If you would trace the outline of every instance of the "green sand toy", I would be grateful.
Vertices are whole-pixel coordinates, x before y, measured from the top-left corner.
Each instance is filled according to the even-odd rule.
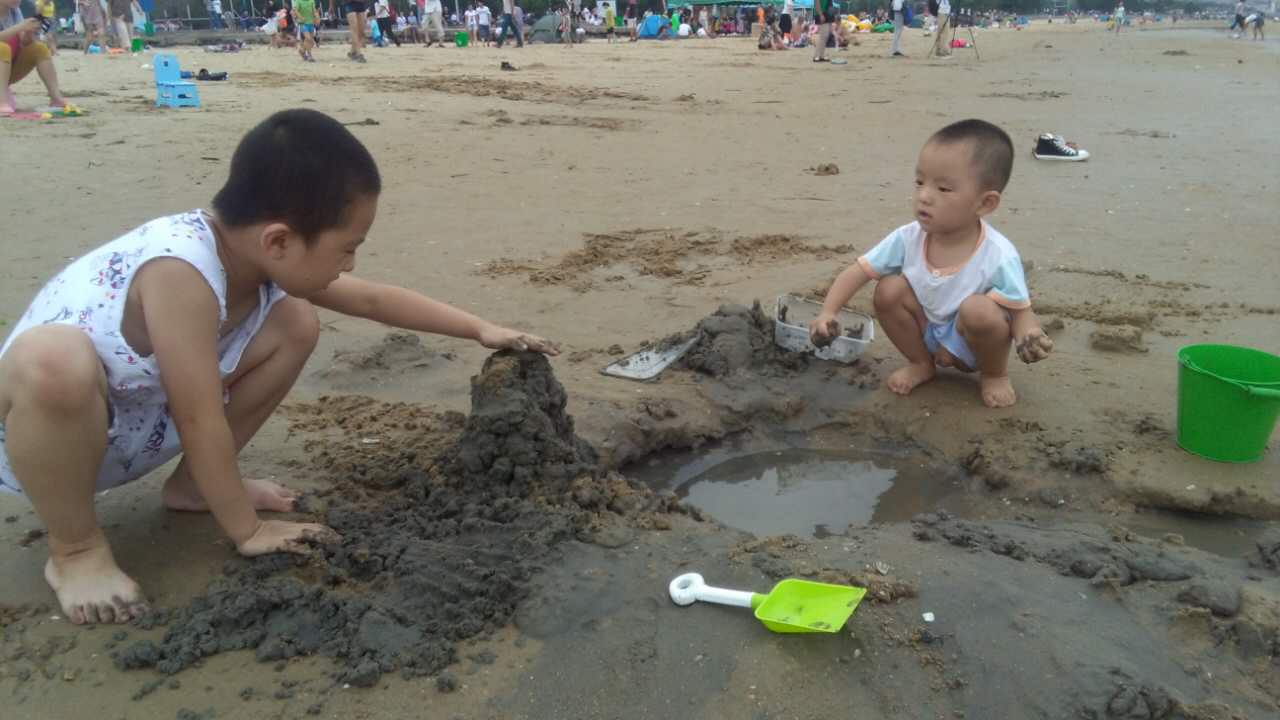
[[[791,579],[779,581],[768,594],[762,594],[707,586],[700,574],[689,573],[674,578],[669,585],[670,598],[678,605],[685,606],[701,601],[753,609],[755,615],[769,630],[780,633],[839,632],[867,591],[862,588]]]

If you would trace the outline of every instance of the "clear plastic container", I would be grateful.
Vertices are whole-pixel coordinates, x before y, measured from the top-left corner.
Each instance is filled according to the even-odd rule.
[[[820,359],[850,364],[874,341],[874,321],[870,316],[843,308],[836,316],[842,332],[826,348],[818,348],[809,340],[808,323],[817,317],[822,308],[822,303],[786,294],[779,297],[775,309],[775,343],[784,349],[799,352],[811,352]]]

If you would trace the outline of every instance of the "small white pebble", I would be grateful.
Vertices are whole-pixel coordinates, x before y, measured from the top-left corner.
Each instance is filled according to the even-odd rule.
[[[926,612],[921,615],[925,622],[932,623],[935,619],[934,613],[930,612]]]

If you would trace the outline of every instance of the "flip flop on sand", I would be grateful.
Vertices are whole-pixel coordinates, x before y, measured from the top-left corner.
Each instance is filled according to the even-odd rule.
[[[68,103],[60,107],[51,106],[41,112],[55,118],[76,117],[87,115],[87,111],[71,103]]]
[[[45,117],[45,113],[26,111],[18,111],[12,112],[0,113],[0,117],[16,120],[35,120],[50,119]]]

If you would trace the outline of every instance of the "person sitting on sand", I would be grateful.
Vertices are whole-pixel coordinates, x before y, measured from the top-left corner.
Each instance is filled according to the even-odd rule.
[[[1021,260],[1012,243],[982,219],[998,207],[1012,170],[1013,146],[1006,132],[983,120],[964,120],[940,129],[923,145],[916,168],[913,201],[916,221],[894,231],[839,275],[827,293],[821,313],[809,326],[812,341],[821,346],[837,333],[836,314],[863,285],[877,279],[873,302],[882,328],[910,364],[893,372],[886,382],[891,391],[904,395],[936,376],[935,365],[979,373],[982,400],[990,407],[1012,406],[1017,398],[1007,372],[1011,340],[1023,362],[1032,363],[1046,358],[1053,346],[1031,308]]]
[[[787,46],[774,22],[765,25],[758,39],[758,49],[763,50],[786,50]]]
[[[211,513],[243,556],[304,551],[308,541],[333,539],[333,531],[321,525],[260,518],[258,511],[287,512],[298,494],[273,482],[242,477],[236,457],[286,396],[316,345],[320,326],[315,306],[401,328],[475,340],[485,347],[558,354],[556,347],[544,339],[502,327],[412,291],[348,276],[376,215],[382,179],[370,152],[338,121],[314,110],[279,111],[248,132],[232,155],[228,181],[212,199],[212,211],[196,210],[151,221],[71,263],[41,289],[0,350],[0,489],[26,495],[48,530],[49,554],[44,575],[72,623],[125,622],[148,611],[140,588],[117,565],[94,511],[94,494],[143,477],[179,453],[185,455],[164,484],[161,499],[172,510]]]
[[[19,8],[20,0],[0,0],[0,115],[17,113],[17,102],[11,88],[12,84],[21,81],[34,69],[46,86],[51,107],[62,108],[67,104],[59,89],[57,75],[48,46],[35,40],[35,34],[41,27],[39,18],[24,18]]]

